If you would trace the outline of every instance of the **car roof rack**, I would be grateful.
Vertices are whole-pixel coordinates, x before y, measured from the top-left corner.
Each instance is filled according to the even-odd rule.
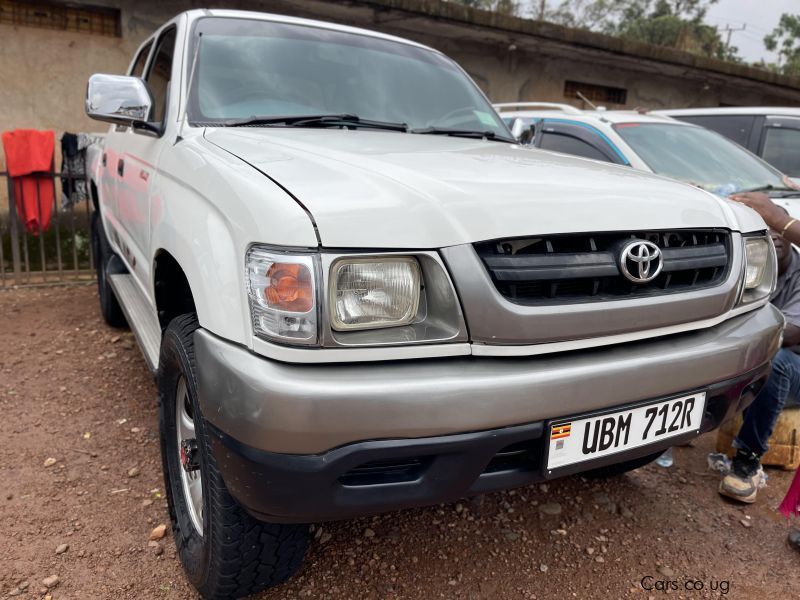
[[[568,114],[577,115],[583,114],[581,110],[572,105],[563,103],[543,102],[511,102],[507,103],[500,103],[492,105],[498,112],[502,112],[505,110],[537,108],[547,108],[560,110]]]

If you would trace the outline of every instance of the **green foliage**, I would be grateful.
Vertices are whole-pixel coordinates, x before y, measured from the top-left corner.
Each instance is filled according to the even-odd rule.
[[[459,4],[478,9],[491,11],[506,15],[514,16],[519,14],[519,2],[516,0],[451,0]]]
[[[765,47],[770,51],[777,52],[779,59],[777,64],[765,66],[778,72],[792,76],[800,76],[800,14],[794,15],[783,13],[778,24],[773,31],[764,38]]]
[[[606,20],[611,2],[607,0],[563,0],[556,8],[545,12],[544,16],[545,20],[561,24],[568,27],[604,31],[606,27]]]
[[[703,22],[708,8],[719,0],[563,0],[553,9],[541,0],[532,0],[528,3],[532,8],[534,17],[576,28],[583,28],[640,42],[678,49],[699,55],[737,62],[742,62],[736,47],[726,45],[717,28]],[[451,0],[467,6],[509,15],[520,15],[520,0]],[[783,16],[787,18],[783,32],[776,34],[784,46],[796,40],[781,39],[800,35],[800,17]],[[794,45],[796,69],[800,60],[800,45]]]
[[[580,27],[641,42],[674,48],[703,56],[738,61],[737,49],[725,45],[717,29],[703,22],[708,7],[718,0],[563,0],[557,9],[547,12],[546,19],[572,27]]]

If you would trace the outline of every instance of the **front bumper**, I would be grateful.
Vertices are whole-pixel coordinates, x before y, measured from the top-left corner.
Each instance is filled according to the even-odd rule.
[[[261,357],[200,329],[195,335],[200,405],[205,418],[226,434],[255,449],[292,454],[317,454],[348,443],[376,439],[417,438],[493,429],[570,415],[586,413],[648,399],[660,398],[737,377],[767,363],[779,349],[783,318],[778,310],[768,305],[708,329],[654,339],[587,350],[528,357],[464,357],[360,363],[314,364],[287,364]]]
[[[354,517],[413,507],[432,505],[482,493],[525,485],[546,479],[544,460],[547,438],[545,421],[479,432],[414,439],[378,440],[352,443],[318,455],[295,455],[266,452],[246,446],[211,426],[212,448],[219,468],[230,492],[246,509],[259,519],[272,522],[316,522]],[[715,429],[730,415],[747,406],[764,383],[769,372],[769,363],[751,373],[707,388],[707,403],[701,426],[702,433]],[[697,434],[690,432],[657,443],[575,465],[559,472],[561,476],[647,456],[692,439]]]
[[[543,436],[545,421],[705,389],[709,395],[702,431],[713,429],[727,416],[747,405],[768,371],[770,360],[780,345],[783,317],[769,305],[710,329],[594,350],[523,358],[462,358],[356,364],[292,365],[264,359],[199,329],[195,336],[200,407],[213,435],[215,456],[229,490],[248,510],[268,520],[300,522],[342,518],[412,506],[432,504],[476,493],[528,483],[542,478]],[[615,462],[654,452],[660,447],[652,446],[614,457]],[[525,457],[520,464],[508,464],[508,456]],[[601,464],[585,463],[580,468],[593,468]],[[673,437],[665,446],[681,441]]]

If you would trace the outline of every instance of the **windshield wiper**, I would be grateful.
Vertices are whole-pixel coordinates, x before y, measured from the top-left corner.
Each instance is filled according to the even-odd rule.
[[[785,191],[798,193],[800,191],[793,188],[788,187],[784,186],[777,186],[770,184],[765,184],[767,185],[758,186],[751,188],[740,190],[734,193],[740,194],[741,193],[759,192],[780,191]]]
[[[455,129],[432,127],[413,129],[409,131],[411,133],[433,135],[444,135],[448,136],[481,139],[485,139],[495,141],[500,141],[512,143],[518,143],[515,139],[499,135],[493,131],[469,130]]]
[[[261,117],[255,116],[246,118],[221,121],[217,124],[225,127],[254,126],[262,125],[269,126],[308,127],[321,127],[336,126],[373,128],[404,132],[408,130],[407,124],[363,119],[353,114],[325,114],[321,115],[305,115]]]

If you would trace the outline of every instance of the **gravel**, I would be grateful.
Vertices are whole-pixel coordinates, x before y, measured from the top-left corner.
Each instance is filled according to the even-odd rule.
[[[553,516],[560,515],[562,511],[561,504],[554,502],[548,502],[543,504],[539,505],[539,510],[542,514]]]
[[[160,524],[151,531],[149,536],[149,540],[152,541],[159,540],[165,537],[166,531],[166,525]]]
[[[745,510],[717,496],[718,477],[707,470],[706,458],[715,440],[708,434],[691,446],[674,448],[675,466],[665,469],[652,465],[613,480],[595,481],[576,476],[431,507],[324,524],[311,546],[304,567],[288,584],[260,595],[257,600],[425,598],[435,599],[488,598],[502,600],[562,598],[701,598],[703,594],[643,592],[640,582],[646,575],[658,579],[730,581],[730,598],[796,597],[800,556],[785,543],[788,525],[774,513],[793,474],[773,470],[757,502]],[[21,596],[70,600],[89,598],[185,600],[196,597],[182,571],[168,529],[149,547],[150,533],[169,522],[161,472],[155,388],[130,332],[110,329],[100,321],[94,288],[76,286],[0,291],[0,474],[5,500],[0,503],[0,598]],[[69,550],[56,556],[53,550],[66,543]],[[127,475],[134,464],[140,471],[134,478]],[[43,469],[45,458],[55,459]]]

